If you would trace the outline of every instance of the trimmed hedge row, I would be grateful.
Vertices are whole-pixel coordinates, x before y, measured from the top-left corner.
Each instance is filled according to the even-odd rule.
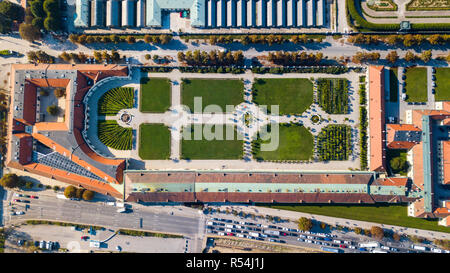
[[[131,128],[125,128],[118,125],[116,121],[110,120],[104,121],[99,121],[98,126],[98,136],[100,141],[107,146],[117,150],[132,150],[132,141],[133,137]]]
[[[344,114],[348,112],[348,79],[337,79],[318,78],[317,81],[317,95],[319,106],[321,106],[324,111],[330,114]]]
[[[322,129],[317,138],[317,149],[318,155],[320,160],[324,161],[333,160],[347,160],[351,152],[351,130],[350,126],[346,125],[328,125]]]
[[[130,87],[120,87],[109,90],[101,97],[98,102],[98,115],[103,116],[101,115],[111,116],[116,115],[120,110],[132,108],[134,103],[134,88]]]

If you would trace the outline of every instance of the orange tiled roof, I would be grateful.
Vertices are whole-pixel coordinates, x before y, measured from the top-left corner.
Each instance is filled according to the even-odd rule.
[[[421,189],[423,190],[424,188],[423,166],[423,143],[421,142],[413,147],[413,166],[414,170],[413,179],[413,183]]]
[[[413,125],[409,124],[388,124],[386,125],[387,137],[387,147],[391,149],[411,149],[416,143],[408,141],[401,141],[395,140],[396,133],[399,131],[421,131],[421,130]]]
[[[370,66],[369,69],[369,128],[370,132],[369,139],[369,143],[370,149],[369,154],[370,170],[375,171],[385,171],[385,149],[383,141],[385,134],[383,131],[385,130],[384,103],[384,66]]]
[[[450,183],[450,141],[443,141],[442,144],[443,152],[442,150],[443,158],[444,179],[443,183],[449,185]]]
[[[401,186],[406,187],[408,182],[408,178],[407,177],[403,178],[389,177],[388,178],[378,179],[378,181],[381,185],[386,186]]]

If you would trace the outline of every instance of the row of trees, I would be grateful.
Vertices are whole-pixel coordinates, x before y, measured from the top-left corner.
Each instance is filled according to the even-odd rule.
[[[64,193],[65,197],[69,198],[73,198],[82,199],[88,201],[92,200],[94,198],[95,194],[95,192],[81,188],[77,188],[71,185],[70,185],[65,188]]]
[[[114,34],[108,35],[89,35],[81,34],[83,35],[73,34],[69,34],[69,40],[73,43],[85,44],[96,43],[116,43],[114,44],[125,42],[132,44],[136,43],[137,41],[142,40],[146,43],[153,44],[163,44],[161,45],[167,44],[171,41],[172,35],[163,34],[159,35],[146,35],[142,36],[132,35],[118,35]]]
[[[357,52],[352,58],[352,62],[359,64],[362,63],[372,61],[378,61],[380,58],[380,53],[376,52]]]
[[[54,63],[54,57],[41,50],[37,50],[39,51],[31,51],[27,52],[27,56],[29,61],[31,62],[40,63]]]
[[[419,34],[412,35],[414,34],[399,35],[395,34],[391,35],[376,35],[356,34],[358,35],[350,36],[347,40],[347,42],[355,44],[364,45],[369,45],[383,43],[387,45],[396,46],[402,45],[406,47],[419,46],[424,43],[427,42],[432,45],[444,45],[450,41],[450,35],[446,34],[423,35]]]
[[[33,0],[30,5],[25,11],[25,20],[19,27],[19,33],[22,39],[32,42],[41,38],[41,31],[59,31],[61,28],[61,16],[60,12],[61,8],[58,0]]]
[[[24,10],[21,6],[16,4],[9,1],[4,1],[0,2],[0,33],[8,33],[11,31],[12,27],[12,22],[15,21],[19,22],[19,23],[23,21],[24,11]]]
[[[319,52],[315,54],[313,53],[308,54],[305,52],[297,53],[299,52],[293,52],[291,53],[289,52],[278,51],[274,53],[270,51],[266,58],[271,62],[278,65],[291,66],[312,66],[319,65],[323,58],[323,53]]]
[[[209,52],[205,51],[195,50],[193,52],[191,51],[184,52],[180,51],[177,56],[179,62],[184,62],[189,65],[216,66],[226,66],[233,65],[240,66],[244,64],[244,57],[242,51],[238,51],[232,52],[231,51],[225,52],[214,50]]]
[[[240,43],[244,45],[253,44],[265,44],[269,45],[278,44],[282,44],[286,42],[291,42],[297,44],[305,44],[315,42],[322,42],[322,36],[316,36],[313,38],[304,34],[300,35],[293,35],[289,36],[285,35],[276,35],[272,34],[266,35],[258,35],[238,35],[234,36],[230,35],[212,35],[208,36],[209,43],[213,45],[218,44],[227,44],[235,42]],[[184,39],[188,43],[190,35]]]

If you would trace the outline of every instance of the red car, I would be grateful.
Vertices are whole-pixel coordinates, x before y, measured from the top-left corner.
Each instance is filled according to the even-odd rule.
[[[89,239],[89,236],[81,236],[81,240],[85,240]]]
[[[38,196],[35,196],[34,195],[30,196],[32,199],[38,199]]]
[[[227,233],[227,236],[234,236],[234,234],[232,233]]]
[[[347,248],[347,246],[342,244],[339,246],[342,248]]]
[[[287,236],[287,233],[281,232],[280,234],[283,236]]]

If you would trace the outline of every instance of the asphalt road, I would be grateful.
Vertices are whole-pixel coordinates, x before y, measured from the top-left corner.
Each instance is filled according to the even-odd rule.
[[[204,231],[204,218],[195,210],[187,208],[176,208],[170,207],[163,209],[155,209],[151,207],[144,207],[133,203],[132,212],[126,213],[117,213],[117,207],[107,205],[102,202],[90,202],[58,199],[51,191],[44,194],[39,194],[39,199],[33,199],[14,196],[9,190],[7,199],[4,203],[5,210],[3,215],[5,221],[9,224],[20,222],[27,219],[46,219],[56,221],[62,221],[102,226],[115,229],[121,228],[125,228],[147,230],[160,232],[181,234],[193,241],[193,245],[190,250],[193,252],[201,252],[201,248]],[[26,214],[10,216],[12,210],[25,212]],[[30,204],[14,202],[13,199],[29,200]],[[28,204],[29,208],[25,208]]]

